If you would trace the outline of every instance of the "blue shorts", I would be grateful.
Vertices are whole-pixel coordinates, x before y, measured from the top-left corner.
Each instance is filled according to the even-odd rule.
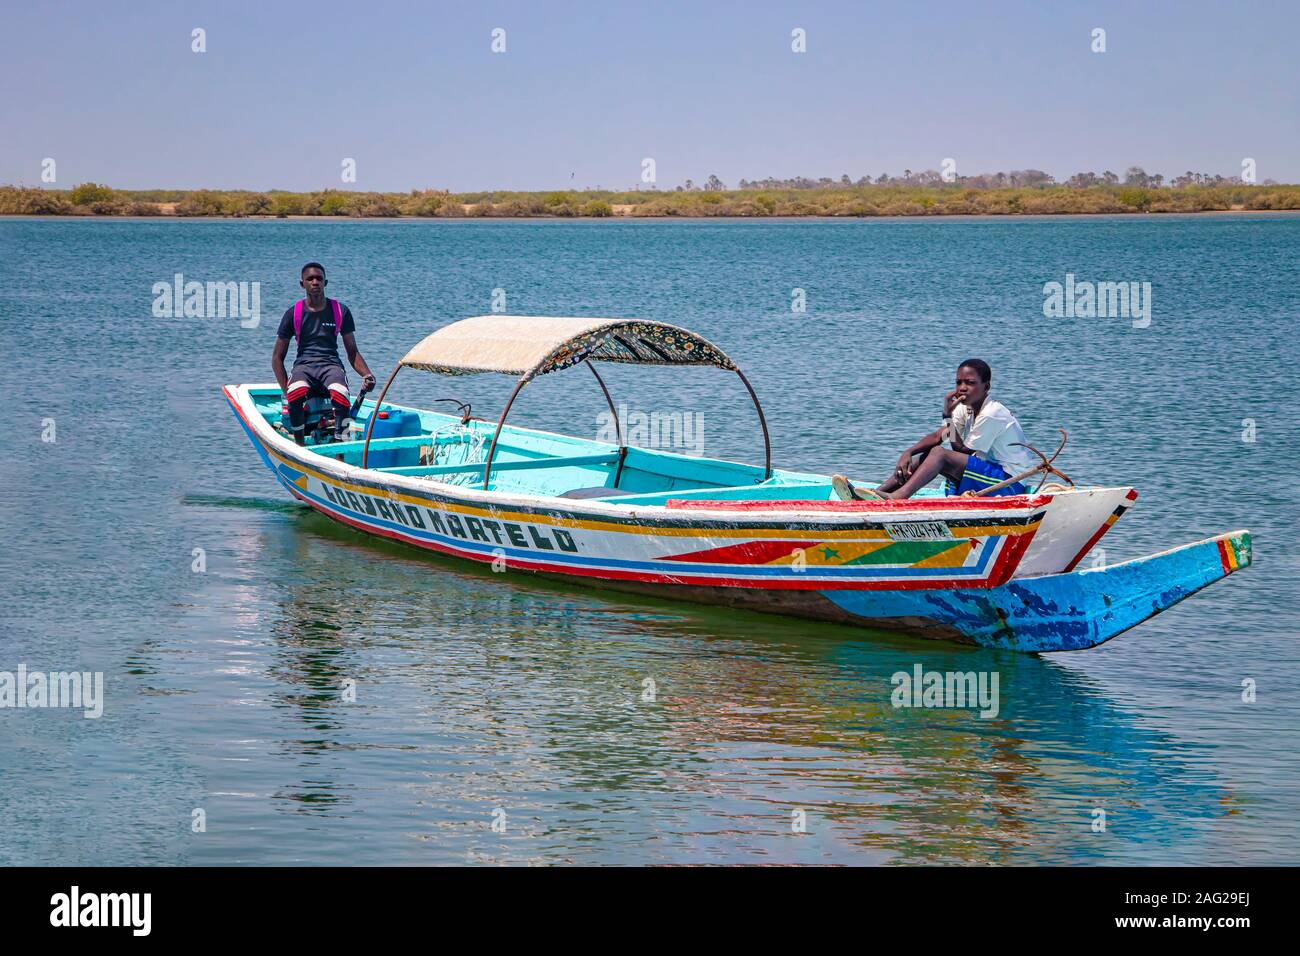
[[[1012,477],[997,463],[983,459],[975,454],[969,454],[967,465],[960,482],[954,490],[951,480],[947,481],[947,495],[961,495],[968,491],[979,491]],[[991,496],[1000,496],[1026,494],[1028,490],[1023,483],[1019,482],[993,492]]]

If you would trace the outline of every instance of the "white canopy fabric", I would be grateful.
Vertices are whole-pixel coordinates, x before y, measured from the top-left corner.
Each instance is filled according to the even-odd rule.
[[[708,365],[734,371],[738,367],[718,348],[691,332],[665,323],[628,319],[488,315],[462,319],[436,331],[414,346],[398,364],[444,374],[503,373],[531,378],[578,364],[585,360],[664,365]]]

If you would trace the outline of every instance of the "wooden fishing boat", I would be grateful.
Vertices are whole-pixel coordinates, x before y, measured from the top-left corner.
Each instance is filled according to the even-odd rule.
[[[904,501],[837,501],[827,476],[772,467],[767,425],[753,388],[733,361],[714,345],[689,331],[664,323],[616,319],[495,316],[467,318],[434,332],[405,354],[375,402],[365,401],[356,415],[364,438],[298,446],[282,427],[282,395],[276,385],[229,385],[223,391],[253,445],[283,487],[309,506],[352,528],[508,571],[525,571],[618,590],[880,627],[1030,653],[1093,648],[1251,562],[1250,534],[1236,531],[1108,567],[1077,567],[1138,495],[1131,487],[1088,487],[991,498],[946,497],[933,488]],[[628,445],[608,389],[593,363],[711,366],[735,373],[754,400],[763,434],[764,465],[752,465]],[[593,374],[618,430],[613,443],[568,436],[506,424],[518,391],[536,377],[580,365]],[[407,367],[445,375],[493,373],[519,377],[499,420],[492,422],[457,413],[410,408],[384,401],[399,371]]]

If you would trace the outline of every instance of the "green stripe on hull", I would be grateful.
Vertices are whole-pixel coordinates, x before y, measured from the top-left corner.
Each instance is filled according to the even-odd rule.
[[[843,565],[885,565],[908,566],[935,556],[951,549],[960,542],[946,540],[942,541],[898,542],[847,561]]]

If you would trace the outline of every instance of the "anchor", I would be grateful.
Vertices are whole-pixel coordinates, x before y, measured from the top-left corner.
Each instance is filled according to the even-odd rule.
[[[1010,486],[1041,472],[1043,476],[1034,493],[1041,490],[1050,476],[1057,476],[1073,488],[1076,483],[1067,475],[1052,465],[1067,443],[1068,435],[1065,429],[1060,428],[1061,442],[1050,457],[1031,444],[1017,442],[1016,445],[1026,448],[1039,457],[1041,463],[1017,475],[978,491],[966,491],[961,497],[981,497]]]

